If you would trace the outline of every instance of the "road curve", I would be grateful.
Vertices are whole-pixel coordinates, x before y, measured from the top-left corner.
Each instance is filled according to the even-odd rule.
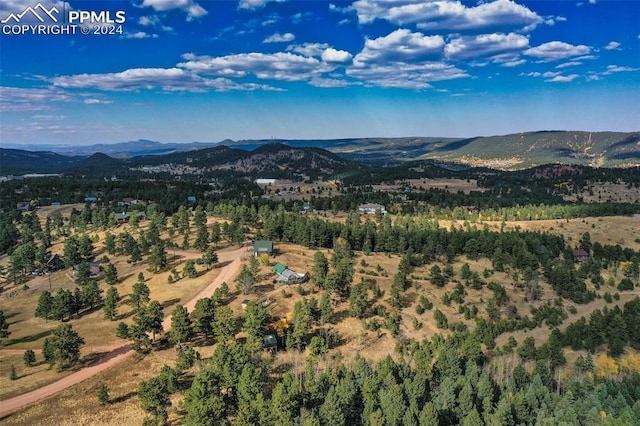
[[[25,406],[47,398],[114,366],[135,353],[127,343],[115,347],[109,352],[92,365],[66,376],[55,382],[34,390],[0,402],[0,419],[7,414]],[[184,305],[188,311],[192,311],[197,301],[202,298],[211,296],[215,290],[224,282],[231,282],[240,272],[242,256],[246,254],[246,248],[243,248],[228,252],[219,253],[220,263],[227,263],[219,269],[219,273],[209,285]],[[163,322],[164,330],[169,330],[171,325],[171,319],[168,315]]]

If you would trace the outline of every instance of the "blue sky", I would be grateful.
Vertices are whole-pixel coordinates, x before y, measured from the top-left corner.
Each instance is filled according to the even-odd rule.
[[[453,138],[537,130],[640,131],[640,1],[510,1],[510,0],[468,2],[455,0],[270,1],[272,0],[206,1],[201,0],[41,1],[43,8],[37,9],[37,1],[9,0],[0,2],[0,20],[5,20],[0,38],[0,143],[73,145],[152,139],[163,142],[217,142],[253,138],[342,138],[345,137],[451,136]],[[20,33],[24,24],[40,24],[30,12],[15,18],[30,6],[36,10],[58,10],[56,17],[69,17],[71,11],[108,12],[113,21],[117,11],[124,11],[125,21],[112,27],[121,35]],[[108,23],[87,23],[91,31],[109,29]]]

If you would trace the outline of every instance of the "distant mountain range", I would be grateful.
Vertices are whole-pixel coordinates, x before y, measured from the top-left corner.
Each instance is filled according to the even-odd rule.
[[[427,137],[403,138],[362,138],[323,140],[227,140],[216,143],[164,143],[142,140],[121,143],[73,147],[4,145],[0,150],[0,175],[32,173],[54,173],[69,171],[88,173],[124,173],[141,166],[157,166],[170,163],[232,173],[255,175],[328,174],[366,165],[397,165],[412,161],[427,160],[512,170],[552,163],[615,167],[640,165],[640,133],[560,131],[545,131],[466,139]]]
[[[360,164],[319,148],[298,148],[276,143],[270,143],[249,151],[221,145],[198,150],[160,155],[149,155],[126,158],[115,158],[99,152],[89,156],[65,156],[51,152],[38,152],[0,148],[0,175],[20,175],[30,173],[67,173],[104,176],[116,175],[121,176],[142,173],[183,175],[236,176],[245,176],[283,178],[293,178],[327,176],[342,172],[362,168]]]

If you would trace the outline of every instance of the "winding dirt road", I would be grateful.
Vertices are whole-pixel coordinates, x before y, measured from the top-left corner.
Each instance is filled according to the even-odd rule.
[[[128,343],[121,343],[109,347],[109,352],[92,365],[82,369],[55,382],[34,390],[0,402],[0,417],[25,406],[44,399],[75,385],[95,375],[112,367],[135,353]],[[213,292],[225,282],[232,282],[241,270],[241,258],[247,254],[245,246],[236,250],[218,253],[220,262],[224,264],[219,270],[218,274],[210,284],[184,305],[188,311],[192,311],[198,299],[212,296]],[[163,322],[163,330],[169,330],[171,325],[171,317],[167,316]]]

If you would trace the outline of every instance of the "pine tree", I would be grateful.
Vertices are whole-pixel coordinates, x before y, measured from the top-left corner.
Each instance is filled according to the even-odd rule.
[[[173,343],[182,343],[190,340],[193,334],[193,330],[191,320],[188,312],[185,307],[181,305],[177,305],[175,309],[173,310],[171,320],[171,329],[168,336]]]
[[[98,387],[97,395],[97,399],[101,405],[106,405],[109,403],[110,397],[109,389],[107,385],[103,383]]]
[[[4,338],[8,337],[11,333],[8,329],[9,325],[5,318],[5,316],[3,310],[0,310],[0,338]]]
[[[28,349],[24,352],[23,359],[25,366],[26,366],[30,367],[34,365],[36,361],[36,357],[35,353],[32,349]]]
[[[116,319],[117,315],[117,306],[120,300],[120,296],[117,289],[114,287],[110,287],[107,291],[104,303],[103,312],[104,310],[104,318],[112,321]]]
[[[105,268],[104,271],[105,279],[106,283],[112,285],[117,283],[118,281],[118,275],[117,268],[112,263],[108,263]]]

